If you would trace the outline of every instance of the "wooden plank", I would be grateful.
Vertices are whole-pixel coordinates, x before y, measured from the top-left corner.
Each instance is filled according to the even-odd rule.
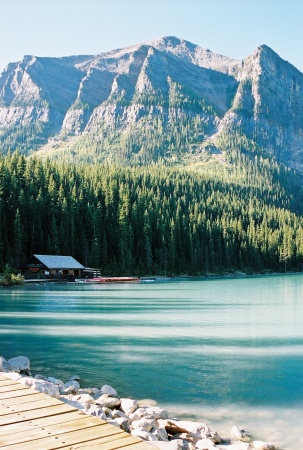
[[[112,450],[124,448],[128,450],[151,450],[156,448],[135,437],[126,433],[122,436],[118,435],[114,437],[111,436],[107,438],[93,440],[88,443],[78,444],[71,447],[63,447],[64,450],[70,449],[71,450],[107,450]]]
[[[85,429],[86,430],[98,426],[102,425],[99,420],[93,420],[97,418],[91,418],[88,416],[83,417],[79,418],[67,422],[48,426],[36,427],[34,429],[27,431],[23,431],[20,433],[14,433],[13,435],[9,435],[3,436],[0,429],[0,441],[2,445],[11,445],[19,443],[23,443],[52,435],[58,436],[57,435],[71,432]]]
[[[22,404],[23,403],[20,404],[2,407],[0,411],[0,416],[15,412],[21,412],[44,408],[50,406],[57,406],[62,404],[63,403],[58,400],[53,398],[45,396],[46,397],[42,400],[41,400],[34,402]]]
[[[6,425],[25,421],[35,419],[44,418],[58,414],[63,414],[69,412],[73,410],[69,405],[63,403],[58,405],[46,407],[42,409],[36,409],[28,411],[17,412],[0,415],[0,421],[1,425]],[[75,407],[73,411],[78,411]]]
[[[27,395],[34,394],[38,392],[28,388],[27,389],[15,390],[11,391],[3,392],[0,393],[0,400],[4,399],[8,399],[17,397],[21,397]],[[21,399],[20,401],[22,401]]]
[[[61,434],[57,435],[51,435],[45,438],[37,439],[27,442],[27,447],[31,450],[52,450],[64,448],[68,448],[71,446],[81,442],[88,442],[91,440],[103,437],[105,437],[117,434],[122,434],[125,432],[113,426],[108,424],[101,425],[89,428]],[[11,444],[5,445],[0,447],[3,450],[23,450],[26,448],[22,442],[17,444]]]
[[[17,383],[15,382],[17,381],[13,380],[6,378],[1,378],[0,376],[0,386],[7,386],[12,385]]]
[[[75,408],[56,399],[52,398],[21,384],[0,375],[0,450],[51,450],[62,449],[69,450],[73,449],[112,450],[124,448],[128,450],[152,450],[154,447],[136,437],[132,436],[100,419],[92,416],[87,415]]]
[[[9,391],[9,392],[13,391],[17,391],[29,389],[29,387],[27,386],[25,386],[20,383],[17,384],[9,385],[9,389],[7,386],[4,386],[0,387],[0,393],[5,393]]]
[[[66,412],[61,414],[57,414],[52,416],[47,416],[36,419],[22,421],[22,422],[13,423],[8,425],[2,425],[0,422],[0,436],[5,436],[3,435],[19,432],[25,432],[34,429],[38,427],[42,427],[50,425],[54,425],[58,423],[62,423],[77,419],[87,415],[77,410],[76,411]],[[48,408],[48,410],[54,408]]]
[[[34,391],[31,393],[25,392],[25,394],[30,394],[28,395],[23,395],[20,399],[20,397],[7,398],[3,399],[0,398],[0,406],[4,406],[17,404],[21,402],[24,404],[25,403],[33,402],[34,401],[41,400],[45,398],[45,394],[37,392],[38,391]]]

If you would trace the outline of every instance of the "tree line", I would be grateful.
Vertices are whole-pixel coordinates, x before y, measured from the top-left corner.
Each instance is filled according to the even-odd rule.
[[[301,270],[303,259],[303,231],[301,179],[289,170],[257,155],[252,159],[241,153],[229,165],[201,171],[168,167],[158,164],[141,167],[125,167],[102,164],[64,164],[59,162],[43,161],[35,157],[27,158],[17,152],[0,157],[0,270],[8,263],[17,268],[32,254],[71,255],[88,267],[100,268],[103,275],[146,275],[150,274],[169,275],[182,274],[199,275],[239,270],[248,272]]]

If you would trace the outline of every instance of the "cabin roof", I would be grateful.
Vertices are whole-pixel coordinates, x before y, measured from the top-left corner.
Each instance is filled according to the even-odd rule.
[[[41,255],[35,254],[33,256],[49,269],[84,269],[84,266],[74,259],[73,257],[69,256],[46,255]]]

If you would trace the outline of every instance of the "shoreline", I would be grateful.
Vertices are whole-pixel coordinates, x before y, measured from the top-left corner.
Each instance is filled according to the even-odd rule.
[[[137,401],[130,398],[121,398],[113,387],[105,384],[99,388],[80,388],[81,377],[75,374],[65,383],[59,379],[38,374],[32,375],[30,371],[30,360],[24,356],[15,357],[7,360],[0,356],[0,371],[10,378],[14,380],[62,401],[88,414],[95,416],[147,442],[155,447],[165,450],[271,450],[278,449],[270,442],[255,440],[251,432],[241,429],[237,425],[233,425],[229,434],[229,438],[219,436],[217,432],[210,429],[208,425],[203,422],[188,420],[181,420],[175,417],[170,418],[167,411],[150,400]]]

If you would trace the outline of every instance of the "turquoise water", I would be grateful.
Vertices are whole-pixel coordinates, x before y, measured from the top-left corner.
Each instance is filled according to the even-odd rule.
[[[30,358],[32,372],[55,376],[66,382],[71,375],[78,374],[82,379],[82,386],[97,386],[110,384],[117,389],[120,396],[130,396],[137,399],[151,399],[166,407],[174,415],[204,420],[226,437],[232,425],[244,426],[261,439],[275,442],[283,449],[298,450],[303,448],[303,325],[303,274],[260,277],[250,277],[112,285],[92,285],[28,286],[0,290],[0,354],[6,358],[22,354]]]

